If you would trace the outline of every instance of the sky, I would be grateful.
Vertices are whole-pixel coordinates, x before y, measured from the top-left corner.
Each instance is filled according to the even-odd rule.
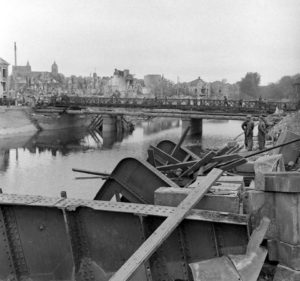
[[[18,65],[24,65],[29,61],[33,71],[50,71],[53,60],[58,64],[59,72],[66,76],[75,75],[87,76],[96,71],[99,76],[111,76],[115,68],[122,70],[129,69],[138,79],[147,74],[161,74],[174,81],[190,81],[199,77],[208,82],[225,79],[231,83],[237,82],[248,72],[259,72],[262,85],[278,81],[282,76],[300,73],[300,0],[119,0],[4,0],[0,0],[1,7],[0,57],[14,65],[14,42],[17,42],[17,55]]]

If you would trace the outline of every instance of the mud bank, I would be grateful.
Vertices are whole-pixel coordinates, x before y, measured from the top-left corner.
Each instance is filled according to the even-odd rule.
[[[33,123],[31,120],[31,109],[28,107],[0,107],[0,136],[1,138],[5,136],[12,135],[24,134],[33,133],[38,131],[38,129]]]

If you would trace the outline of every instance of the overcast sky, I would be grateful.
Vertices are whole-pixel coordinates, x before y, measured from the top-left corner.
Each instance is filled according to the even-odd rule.
[[[191,81],[199,76],[206,81],[226,79],[230,82],[236,82],[248,72],[259,72],[262,77],[262,84],[276,81],[284,75],[292,75],[300,72],[300,0],[120,0],[53,0],[49,1],[39,0],[0,0],[1,4],[0,56],[11,64],[14,64],[13,44],[16,40],[18,51],[18,65],[25,65],[28,59],[33,70],[49,70],[54,60],[58,63],[59,72],[67,76],[72,74],[87,76],[96,70],[98,76],[111,76],[114,68],[128,69],[140,79],[146,74],[163,74],[174,81],[179,77],[180,81]]]

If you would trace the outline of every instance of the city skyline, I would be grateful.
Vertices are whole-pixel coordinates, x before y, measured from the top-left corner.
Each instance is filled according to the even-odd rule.
[[[59,67],[59,72],[65,75],[88,76],[96,70],[99,76],[111,76],[114,69],[129,69],[138,79],[148,74],[162,74],[176,83],[178,76],[181,82],[194,80],[199,76],[206,81],[227,79],[229,83],[236,83],[248,72],[258,72],[262,77],[262,85],[277,81],[283,76],[299,73],[300,57],[300,2],[293,0],[284,1],[280,0],[257,0],[249,2],[233,0],[221,1],[166,1],[93,1],[55,1],[49,2],[33,0],[26,2],[14,0],[6,3],[6,12],[1,19],[1,25],[5,27],[0,48],[0,56],[12,65],[14,64],[14,52],[13,43],[17,41],[18,53],[18,65],[25,65],[28,60],[35,70],[48,71],[55,60]]]

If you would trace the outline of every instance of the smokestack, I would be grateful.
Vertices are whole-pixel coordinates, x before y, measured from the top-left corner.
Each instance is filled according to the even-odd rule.
[[[17,66],[17,51],[16,42],[14,42],[14,54],[15,62],[15,66]]]

